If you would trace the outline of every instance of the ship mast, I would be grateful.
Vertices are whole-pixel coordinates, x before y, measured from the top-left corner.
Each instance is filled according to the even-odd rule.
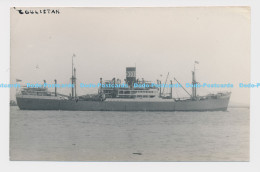
[[[77,97],[76,90],[76,68],[74,66],[74,84],[75,86],[74,93],[75,91],[74,96]]]
[[[72,59],[72,74],[71,83],[72,85],[71,89],[72,87],[71,94],[72,98],[74,98],[74,72],[75,72],[74,68],[73,59],[75,56],[75,54],[73,54]]]
[[[171,87],[170,88],[170,99],[172,99],[172,90],[173,92],[172,85],[172,80],[170,80]]]
[[[192,91],[192,98],[195,99],[196,99],[197,95],[197,90],[196,85],[197,83],[195,75],[196,73],[196,66],[195,65],[200,63],[197,61],[195,61],[194,64],[194,70],[192,72],[192,86],[193,84]]]

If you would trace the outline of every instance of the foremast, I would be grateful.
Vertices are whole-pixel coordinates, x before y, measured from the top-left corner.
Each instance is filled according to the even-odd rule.
[[[72,74],[71,81],[72,87],[71,94],[71,98],[73,98],[77,97],[76,90],[76,68],[74,67],[73,58],[77,57],[75,56],[77,55],[73,54],[72,59]]]

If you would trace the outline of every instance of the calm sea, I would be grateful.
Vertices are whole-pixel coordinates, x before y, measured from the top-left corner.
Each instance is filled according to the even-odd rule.
[[[226,112],[106,112],[66,111],[22,111],[15,107],[11,107],[10,122],[10,156],[11,160],[49,160],[72,161],[249,161],[249,108],[231,108]]]

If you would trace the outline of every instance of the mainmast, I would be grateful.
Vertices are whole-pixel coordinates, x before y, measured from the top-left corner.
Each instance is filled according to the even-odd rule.
[[[195,99],[196,99],[197,95],[197,84],[196,86],[197,83],[196,78],[196,74],[195,76],[196,72],[196,68],[195,65],[200,63],[197,61],[195,61],[194,64],[194,70],[192,72],[192,98]]]

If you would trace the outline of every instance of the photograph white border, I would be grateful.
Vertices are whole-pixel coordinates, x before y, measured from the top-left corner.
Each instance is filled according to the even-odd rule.
[[[242,172],[249,171],[251,172],[260,171],[260,122],[260,108],[259,104],[260,100],[260,88],[251,88],[250,113],[250,162],[156,162],[152,163],[144,162],[75,162],[55,162],[19,161],[9,161],[9,89],[0,89],[0,104],[1,102],[0,128],[1,138],[0,145],[1,155],[0,153],[1,171],[24,171],[28,172],[35,171],[39,172],[54,171],[61,171],[65,172],[70,171],[111,171],[151,171],[209,171],[231,171]],[[87,0],[66,0],[62,1],[58,0],[15,0],[13,1],[5,0],[0,1],[0,42],[1,52],[0,75],[0,83],[8,83],[10,75],[10,7],[84,7],[160,7],[197,6],[251,6],[251,83],[256,83],[260,82],[260,70],[259,66],[260,62],[260,52],[259,54],[260,37],[259,33],[260,27],[260,5],[259,0],[214,0],[160,0],[162,1],[154,0],[97,0],[93,1]]]

